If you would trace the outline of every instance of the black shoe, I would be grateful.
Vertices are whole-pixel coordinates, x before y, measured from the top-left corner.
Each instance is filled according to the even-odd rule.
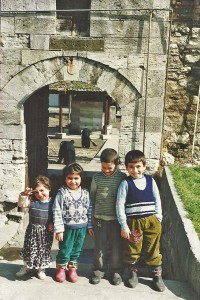
[[[138,283],[138,279],[137,274],[135,271],[130,271],[130,276],[128,280],[128,286],[132,288],[135,288]]]
[[[111,279],[111,284],[115,285],[119,285],[122,281],[122,279],[119,273],[114,273]]]
[[[90,278],[89,282],[92,284],[96,284],[100,283],[101,278],[98,276],[96,276],[95,274]]]
[[[156,291],[163,292],[165,289],[165,285],[162,279],[161,275],[157,275],[159,276],[153,276],[153,286]]]

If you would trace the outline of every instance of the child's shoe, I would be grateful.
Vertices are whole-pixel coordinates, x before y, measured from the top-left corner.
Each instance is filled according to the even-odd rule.
[[[138,283],[137,269],[133,267],[130,267],[129,269],[129,273],[128,286],[132,288],[135,288]]]
[[[30,273],[30,269],[29,269],[25,266],[23,265],[20,269],[16,274],[17,277],[22,277]]]
[[[68,267],[67,265],[68,271],[68,280],[73,283],[74,283],[78,280],[78,276],[76,271],[77,269],[77,263],[73,262],[69,262]]]
[[[121,275],[118,273],[114,273],[111,279],[111,283],[114,285],[119,285],[122,281]]]
[[[161,276],[162,270],[158,269],[159,270],[154,270],[153,273],[153,286],[156,291],[163,292],[165,289],[165,285],[163,281]]]
[[[39,269],[37,272],[37,277],[42,280],[44,280],[46,278],[45,269]]]
[[[99,284],[101,280],[101,278],[100,274],[98,274],[94,272],[92,276],[89,281],[91,284]]]
[[[67,279],[66,278],[65,268],[61,266],[57,266],[55,279],[56,279],[57,282],[63,282]]]

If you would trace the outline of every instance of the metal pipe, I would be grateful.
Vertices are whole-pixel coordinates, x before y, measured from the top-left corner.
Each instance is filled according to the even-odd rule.
[[[61,95],[59,95],[59,123],[60,133],[63,133],[63,109]]]
[[[21,10],[16,11],[16,10],[5,11],[1,11],[0,14],[1,16],[1,14],[18,13],[47,13],[64,12],[99,12],[122,11],[152,11],[150,12],[157,11],[169,11],[172,9],[161,9],[157,8],[157,9],[148,8],[144,9],[128,8],[119,8],[121,9],[115,8],[116,9],[112,8],[114,9],[71,9],[53,10],[33,10],[35,11],[28,10],[30,11],[24,10],[19,11]]]
[[[199,106],[200,96],[200,85],[199,87],[198,95],[197,104],[196,113],[195,120],[194,133],[193,137],[192,152],[192,156],[193,158],[194,150],[195,141],[196,131],[198,119]]]
[[[168,39],[167,56],[166,72],[165,89],[164,99],[163,112],[162,128],[161,133],[162,131],[161,146],[161,151],[162,153],[163,143],[163,139],[164,123],[165,119],[164,117],[165,113],[164,109],[165,110],[166,97],[167,91],[168,71],[169,73],[169,58],[170,46],[171,36],[172,20],[173,14],[173,10],[170,10],[170,14],[169,18],[170,22],[169,32]]]
[[[150,45],[151,29],[152,13],[152,11],[151,10],[149,17],[149,23],[148,40],[147,57],[146,75],[146,82],[145,99],[144,116],[144,120],[143,127],[144,125],[143,138],[143,152],[145,152],[145,143],[146,127],[146,116],[147,104],[147,100],[148,84],[148,79],[149,63],[149,59]]]

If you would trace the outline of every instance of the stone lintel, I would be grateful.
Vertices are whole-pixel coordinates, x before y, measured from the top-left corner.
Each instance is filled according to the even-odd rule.
[[[50,36],[50,49],[53,50],[61,49],[64,50],[69,50],[88,51],[104,51],[104,39],[100,38],[69,38],[53,36]]]

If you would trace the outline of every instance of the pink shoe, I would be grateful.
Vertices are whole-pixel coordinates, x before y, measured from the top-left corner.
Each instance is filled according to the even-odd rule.
[[[61,267],[58,267],[56,270],[56,277],[55,278],[57,282],[64,282],[66,280],[66,276],[65,269]]]
[[[69,267],[68,272],[68,280],[73,283],[77,282],[78,278],[78,276],[76,272],[76,268],[74,267]]]

